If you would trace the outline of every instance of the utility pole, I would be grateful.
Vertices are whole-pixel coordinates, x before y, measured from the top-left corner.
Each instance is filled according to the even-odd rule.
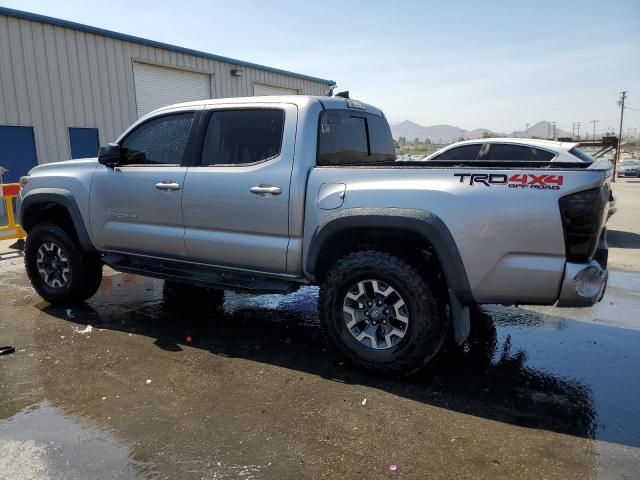
[[[580,137],[580,122],[573,122],[572,127],[572,138],[578,139],[579,141]],[[577,135],[576,133],[577,131]]]
[[[550,122],[550,124],[552,131],[552,136],[551,138],[555,140],[556,136],[557,129],[556,126],[556,122]]]
[[[528,129],[529,131],[529,123],[526,123],[526,130],[525,137],[528,138],[529,136]]]
[[[593,120],[589,122],[593,124],[593,138],[591,139],[595,140],[596,136],[596,124],[600,121],[598,120]]]
[[[624,112],[624,107],[626,96],[626,91],[621,92],[621,97],[618,103],[621,107],[621,111],[619,131],[618,141],[613,171],[613,176],[612,181],[615,182],[617,171],[617,167],[619,160],[622,141],[623,118]]]

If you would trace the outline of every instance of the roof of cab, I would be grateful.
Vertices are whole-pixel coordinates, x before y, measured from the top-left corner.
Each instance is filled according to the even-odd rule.
[[[224,98],[202,100],[187,102],[165,106],[148,113],[146,116],[150,116],[163,111],[173,109],[191,107],[221,105],[231,105],[263,103],[291,103],[303,108],[316,101],[320,103],[324,109],[348,109],[356,111],[365,111],[377,115],[384,116],[383,112],[379,109],[371,105],[358,101],[357,104],[363,108],[356,108],[348,106],[348,99],[340,97],[317,96],[303,95],[284,95],[280,96],[256,96],[246,97]]]

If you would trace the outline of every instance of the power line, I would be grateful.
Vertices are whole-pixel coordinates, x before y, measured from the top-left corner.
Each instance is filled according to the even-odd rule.
[[[576,103],[589,100],[614,96],[619,94],[617,91],[616,93],[612,93],[601,95],[586,97],[558,102],[554,102],[545,104],[537,104],[517,106],[513,107],[509,107],[501,109],[489,110],[483,112],[490,113],[502,111],[507,111],[523,109],[542,108],[559,105],[563,105],[572,103]]]

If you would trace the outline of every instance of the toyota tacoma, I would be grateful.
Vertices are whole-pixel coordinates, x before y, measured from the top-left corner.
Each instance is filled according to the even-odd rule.
[[[611,171],[609,162],[587,162],[568,153],[559,159],[546,147],[530,159],[472,160],[448,159],[425,162],[396,162],[390,128],[381,110],[355,100],[336,97],[287,96],[208,100],[164,107],[139,119],[114,142],[101,147],[98,158],[57,162],[34,167],[21,181],[19,217],[28,235],[25,250],[26,271],[37,293],[50,303],[65,304],[87,300],[99,289],[104,264],[118,271],[160,278],[212,293],[212,301],[222,302],[224,290],[289,293],[303,285],[320,285],[319,315],[329,340],[356,365],[401,376],[421,368],[438,352],[448,334],[462,345],[470,329],[469,309],[478,304],[535,304],[579,307],[592,305],[602,298],[607,282],[606,221],[609,207]]]

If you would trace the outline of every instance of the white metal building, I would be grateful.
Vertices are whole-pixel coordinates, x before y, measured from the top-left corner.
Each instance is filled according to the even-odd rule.
[[[113,140],[141,115],[166,104],[200,99],[257,95],[294,94],[327,95],[336,82],[161,43],[58,19],[0,7],[0,146],[0,165],[10,170],[3,180],[14,181],[36,164],[96,155],[98,146]]]

